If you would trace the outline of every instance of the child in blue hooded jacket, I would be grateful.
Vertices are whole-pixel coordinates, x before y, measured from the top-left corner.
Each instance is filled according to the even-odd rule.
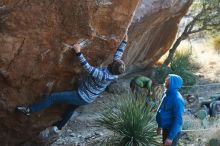
[[[183,120],[184,106],[184,100],[182,96],[179,92],[178,90],[182,87],[183,81],[181,77],[177,75],[173,74],[169,74],[165,81],[165,84],[166,90],[162,99],[162,101],[157,111],[156,120],[158,124],[157,134],[161,134],[161,130],[162,131],[163,139],[163,144],[166,146],[176,146],[178,142],[179,136],[180,138],[180,133],[182,129]]]

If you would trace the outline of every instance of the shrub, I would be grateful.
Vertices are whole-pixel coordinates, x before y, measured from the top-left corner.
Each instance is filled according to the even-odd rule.
[[[200,68],[199,64],[195,62],[195,61],[192,57],[192,53],[191,49],[184,49],[182,52],[181,50],[176,52],[174,56],[173,60],[172,60],[170,65],[172,70],[176,71],[179,70],[188,70],[194,72],[194,71],[199,69]]]
[[[174,56],[171,62],[169,67],[165,66],[163,66],[156,68],[156,78],[155,78],[158,82],[159,83],[163,83],[168,74],[175,74],[179,75],[183,78],[184,84],[185,85],[192,85],[196,83],[196,75],[193,74],[194,71],[199,68],[199,65],[194,62],[191,57],[192,55],[191,50],[187,49],[183,51],[177,51]]]
[[[155,76],[156,74],[155,78],[159,84],[163,84],[165,80],[165,79],[168,75],[169,74],[173,71],[168,67],[163,65],[161,66],[156,68],[155,73],[156,73]]]
[[[214,49],[218,52],[216,53],[220,53],[220,35],[219,35],[215,37],[213,41],[214,45]]]
[[[185,85],[194,85],[195,84],[197,79],[196,75],[192,74],[194,73],[188,70],[184,70],[181,72],[173,72],[176,74],[180,75],[183,79],[184,86]]]
[[[180,51],[176,51],[176,52],[170,64],[170,66],[171,70],[175,71],[179,72],[177,71],[187,70],[191,70],[193,65],[192,64],[190,60],[191,58],[192,53],[191,50],[187,49],[187,50]]]
[[[150,107],[146,108],[145,104],[144,99],[140,97],[137,101],[133,97],[129,96],[125,96],[114,102],[114,107],[109,105],[104,111],[101,115],[101,117],[98,121],[98,123],[105,127],[113,132],[114,132],[115,136],[112,137],[107,140],[105,145],[112,145],[117,146],[115,145],[124,146],[134,146],[157,145],[158,143],[158,137],[155,130],[157,126],[156,127],[155,118],[155,114],[152,112]]]

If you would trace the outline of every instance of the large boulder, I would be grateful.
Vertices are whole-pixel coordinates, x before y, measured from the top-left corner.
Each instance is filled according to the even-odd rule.
[[[152,1],[140,0],[59,0],[1,0],[0,7],[0,119],[0,145],[20,145],[28,141],[37,134],[41,130],[60,118],[65,107],[51,108],[42,112],[34,114],[29,118],[14,112],[16,106],[22,104],[31,104],[40,100],[46,95],[52,92],[72,89],[73,85],[80,75],[85,73],[80,66],[78,61],[73,51],[69,51],[64,47],[63,43],[73,43],[82,38],[90,40],[90,45],[83,50],[87,59],[92,65],[96,66],[101,64],[105,65],[110,62],[115,50],[126,31],[129,25],[129,41],[127,51],[125,52],[124,59],[127,65],[135,64],[142,67],[151,65],[167,51],[171,45],[175,37],[177,30],[179,21],[186,12],[191,3],[191,0],[154,0]],[[136,8],[137,10],[131,25],[130,24],[131,20]]]
[[[127,54],[125,59],[128,64],[134,64],[139,67],[144,68],[153,64],[163,55],[167,52],[170,47],[175,39],[178,29],[178,25],[183,15],[185,14],[192,2],[192,0],[155,0],[151,1],[141,0],[133,20],[135,23],[130,27],[129,32],[129,38],[131,41],[129,44],[129,50]]]

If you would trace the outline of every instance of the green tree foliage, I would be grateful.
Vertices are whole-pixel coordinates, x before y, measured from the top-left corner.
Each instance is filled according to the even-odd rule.
[[[169,65],[177,48],[181,42],[181,41],[186,39],[192,34],[193,34],[204,31],[215,32],[219,32],[220,28],[220,0],[194,0],[188,15],[187,16],[191,18],[191,21],[185,26],[184,30],[181,34],[177,39],[170,50],[169,49],[169,54],[167,58],[164,62],[164,65]]]

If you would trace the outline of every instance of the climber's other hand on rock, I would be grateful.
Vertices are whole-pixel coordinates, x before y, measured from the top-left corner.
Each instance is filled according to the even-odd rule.
[[[76,53],[80,53],[81,52],[81,48],[79,43],[75,43],[77,44],[74,44],[73,48]]]

